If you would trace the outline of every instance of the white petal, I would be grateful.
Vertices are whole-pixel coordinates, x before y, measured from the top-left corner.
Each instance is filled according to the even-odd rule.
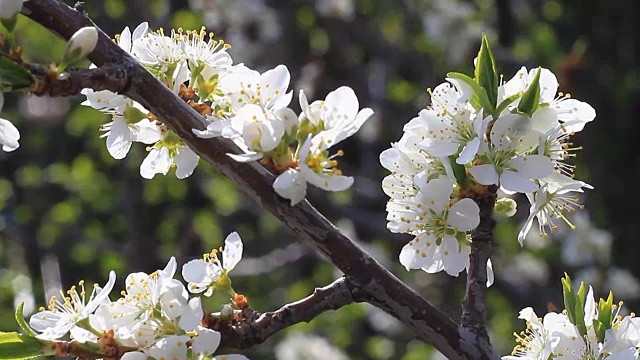
[[[137,26],[134,30],[133,34],[132,35],[132,42],[141,38],[147,33],[148,29],[148,24],[147,22],[143,22]]]
[[[246,356],[238,354],[228,354],[226,355],[220,355],[213,357],[213,360],[249,360]]]
[[[493,145],[499,149],[504,149],[509,147],[515,141],[519,138],[526,135],[532,128],[531,119],[525,115],[515,114],[508,114],[498,118],[491,129],[490,138]]]
[[[61,319],[61,313],[45,310],[32,315],[29,321],[29,325],[37,332],[44,332],[48,328],[55,327],[56,323]]]
[[[430,181],[420,189],[419,195],[424,205],[431,209],[438,211],[442,211],[449,204],[451,191],[452,191],[454,186],[453,182],[445,176],[441,176],[438,178]]]
[[[526,193],[534,192],[539,188],[537,184],[531,180],[517,172],[508,170],[504,170],[500,177],[500,185],[505,189],[510,191]]]
[[[183,330],[188,331],[193,331],[199,325],[203,318],[204,314],[201,303],[201,297],[195,297],[190,299],[187,305],[180,316],[179,325]]]
[[[7,120],[0,118],[0,145],[2,145],[3,151],[8,152],[16,150],[19,146],[18,140],[20,139],[20,135],[18,130],[12,123]]]
[[[264,156],[263,155],[262,153],[258,153],[252,152],[254,153],[240,154],[234,154],[228,153],[226,154],[234,160],[241,163],[255,161],[260,159]]]
[[[489,287],[494,283],[495,277],[492,264],[491,259],[488,259],[487,262],[487,279],[486,286]]]
[[[549,70],[545,68],[541,68],[540,76],[539,80],[540,90],[540,103],[545,103],[549,104],[553,101],[557,93],[558,87],[558,82],[555,75]],[[537,69],[530,69],[528,79],[529,85],[535,76]]]
[[[132,143],[130,130],[126,120],[122,117],[116,117],[111,124],[110,132],[107,137],[106,144],[109,154],[115,159],[123,159],[129,151]]]
[[[130,351],[132,352],[127,352],[119,359],[124,360],[146,360],[150,357],[148,355],[142,352],[136,351]]]
[[[449,211],[447,222],[450,226],[459,231],[469,231],[474,229],[479,225],[480,219],[479,212],[480,210],[477,204],[472,199],[466,198],[455,203]]]
[[[175,257],[172,256],[165,267],[162,271],[162,272],[166,278],[173,278],[175,274],[177,267],[177,263]]]
[[[545,133],[550,130],[555,128],[559,125],[558,116],[555,110],[550,107],[545,107],[539,109],[534,112],[531,119],[532,125],[532,129],[540,132]]]
[[[164,175],[168,173],[171,165],[171,161],[167,147],[163,147],[159,149],[155,148],[151,150],[147,156],[143,161],[140,167],[140,173],[143,178],[149,179],[153,178],[156,174],[160,173]]]
[[[437,247],[435,240],[432,236],[421,234],[412,240],[404,246],[399,256],[399,261],[407,270],[424,268],[432,265]]]
[[[530,155],[523,157],[519,157],[511,161],[510,165],[522,176],[529,179],[537,179],[545,177],[551,174],[554,170],[553,162],[547,157],[543,155]]]
[[[558,118],[565,123],[566,132],[578,132],[582,130],[587,122],[591,121],[595,118],[596,114],[595,110],[588,104],[575,99],[566,99],[552,104],[551,106],[557,113]]]
[[[451,141],[451,139],[445,138],[446,139],[428,137],[417,145],[422,148],[430,154],[436,157],[444,157],[455,154],[458,150],[459,144],[455,142]]]
[[[450,276],[458,276],[458,274],[466,268],[469,260],[470,246],[467,245],[461,246],[458,240],[454,236],[445,235],[440,246],[441,248],[441,258],[444,265],[444,269]]]
[[[290,75],[286,66],[282,65],[278,65],[278,66],[262,74],[260,79],[261,89],[261,97],[267,101],[267,107],[274,110],[288,106],[291,100],[292,94],[285,94],[290,82]]]
[[[237,264],[241,260],[243,251],[243,244],[238,232],[234,232],[229,234],[225,240],[225,245],[222,254],[223,262],[223,266],[227,271],[231,271]]]
[[[174,162],[176,165],[176,175],[178,179],[183,179],[191,175],[195,169],[198,163],[199,159],[198,155],[194,152],[187,146],[181,146],[176,149],[174,160]]]
[[[458,158],[456,159],[456,163],[463,165],[468,163],[472,161],[475,157],[478,151],[480,144],[480,140],[478,136],[467,143],[464,147]]]
[[[199,259],[195,259],[197,260],[192,260],[183,265],[182,270],[182,275],[185,281],[195,283],[209,283],[213,282],[213,280],[210,275],[210,274],[215,266],[212,263],[203,261]]]
[[[327,191],[342,191],[347,189],[353,185],[354,181],[353,177],[332,174],[330,175],[320,175],[314,172],[306,166],[301,166],[301,171],[306,181],[315,186]]]
[[[273,183],[273,187],[277,194],[291,201],[291,206],[293,206],[300,202],[305,198],[306,192],[306,182],[300,172],[294,169],[290,169],[279,175]]]
[[[490,164],[483,164],[474,166],[469,169],[470,174],[474,177],[477,182],[483,185],[487,185],[498,184],[499,180],[499,176],[494,166]]]
[[[132,45],[132,38],[130,30],[128,26],[123,29],[123,30],[120,34],[119,38],[117,40],[118,45],[125,51],[129,53],[130,53]]]
[[[204,357],[212,355],[217,349],[220,343],[221,339],[221,335],[219,332],[206,328],[199,326],[197,329],[197,336],[193,337],[192,346],[193,355],[199,360],[203,359]]]
[[[109,274],[109,278],[105,286],[96,293],[95,297],[90,300],[86,305],[82,315],[86,317],[89,313],[93,313],[97,307],[105,302],[113,288],[115,284],[116,278],[116,273],[112,270]]]
[[[131,141],[139,142],[147,144],[153,144],[161,140],[162,136],[159,128],[154,122],[144,119],[130,126]]]

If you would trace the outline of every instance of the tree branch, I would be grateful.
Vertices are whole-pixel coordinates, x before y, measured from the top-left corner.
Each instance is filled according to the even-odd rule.
[[[222,333],[222,346],[242,349],[251,347],[261,343],[274,334],[290,326],[303,322],[308,322],[325,311],[338,309],[354,302],[352,292],[357,290],[354,284],[345,277],[341,277],[329,285],[321,288],[316,288],[312,294],[303,299],[286,305],[276,311],[259,314],[250,313],[238,322],[226,323],[222,320],[208,325]]]
[[[362,292],[361,300],[367,301],[395,317],[412,329],[421,340],[432,344],[449,359],[464,359],[456,325],[453,321],[397,278],[366,253],[305,201],[292,208],[285,199],[279,197],[272,189],[273,175],[256,163],[240,164],[225,154],[235,151],[235,146],[227,139],[199,139],[192,132],[192,128],[204,129],[205,125],[203,118],[148,72],[100,30],[98,44],[89,58],[95,65],[115,64],[126,71],[129,87],[125,94],[145,107],[172,129],[203,159],[216,167],[234,182],[258,204],[271,212],[310,246],[322,254],[354,282]],[[29,0],[24,5],[24,14],[68,40],[82,26],[94,25],[86,16],[55,0]]]
[[[487,263],[492,251],[493,233],[496,223],[493,217],[493,211],[496,201],[497,186],[493,185],[488,187],[482,187],[483,191],[471,196],[476,202],[480,209],[480,222],[477,228],[472,231],[472,238],[469,268],[467,270],[467,283],[465,295],[462,301],[462,315],[459,330],[463,349],[469,359],[499,359],[493,350],[486,326]]]
[[[100,68],[88,69],[76,68],[67,70],[58,75],[54,70],[42,67],[38,65],[29,65],[27,66],[33,75],[35,75],[37,80],[31,92],[35,95],[66,96],[78,94],[83,88],[90,88],[97,91],[104,90],[109,90],[115,92],[121,92],[126,89],[127,81],[127,74],[121,67],[108,64]]]

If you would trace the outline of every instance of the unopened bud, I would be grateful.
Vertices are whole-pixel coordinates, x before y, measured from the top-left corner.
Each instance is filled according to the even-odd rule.
[[[508,198],[502,198],[497,201],[494,210],[496,214],[508,217],[514,216],[517,210],[517,206],[516,202],[512,199]]]
[[[229,304],[225,304],[221,306],[221,308],[220,313],[222,318],[230,318],[233,316],[234,312],[234,308]]]
[[[83,27],[76,32],[71,38],[67,44],[63,60],[63,64],[68,65],[83,59],[87,57],[96,47],[98,39],[98,33],[96,27]]]

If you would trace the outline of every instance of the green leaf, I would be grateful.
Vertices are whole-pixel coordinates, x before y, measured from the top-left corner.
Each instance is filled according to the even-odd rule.
[[[37,357],[43,353],[41,351],[43,346],[38,340],[32,337],[13,332],[9,333],[0,332],[0,360],[11,359],[19,360],[22,359],[28,359]]]
[[[565,277],[561,279],[563,290],[563,295],[565,307],[568,316],[571,323],[575,324],[575,309],[576,299],[575,295],[572,290],[571,281],[569,277],[565,272]]]
[[[533,80],[530,84],[527,90],[523,93],[522,97],[518,106],[518,111],[532,116],[532,115],[538,107],[539,103],[540,95],[540,85],[539,83],[541,70],[539,67]]]
[[[448,158],[451,166],[453,170],[454,175],[459,185],[464,188],[468,187],[469,183],[469,180],[466,175],[466,168],[462,165],[457,163],[455,157],[456,156],[449,156]]]
[[[3,88],[8,87],[11,91],[22,90],[31,87],[35,80],[29,71],[8,58],[0,56],[0,84]]]
[[[486,91],[473,79],[465,74],[454,72],[447,73],[447,77],[460,80],[471,87],[474,93],[474,94],[470,101],[476,110],[482,108],[486,111],[484,112],[490,114],[494,112],[495,106],[491,104]]]
[[[494,57],[490,48],[488,39],[486,35],[483,35],[481,47],[477,59],[475,70],[475,80],[486,92],[488,100],[491,105],[491,109],[495,108],[497,102],[498,90],[498,76],[496,70]]]
[[[23,314],[24,301],[22,301],[18,306],[15,313],[15,317],[18,324],[26,333],[28,335],[32,337],[34,337],[38,334],[25,322]]]
[[[580,334],[584,336],[588,333],[587,332],[584,316],[585,316],[584,309],[584,303],[586,292],[586,287],[584,283],[585,282],[581,282],[580,287],[577,293],[575,304],[575,322],[573,322],[576,326]]]

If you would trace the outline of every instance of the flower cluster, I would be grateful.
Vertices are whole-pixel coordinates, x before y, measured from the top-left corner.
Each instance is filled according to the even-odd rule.
[[[109,275],[109,280],[104,287],[95,286],[87,302],[83,281],[58,297],[53,296],[47,309],[43,308],[31,317],[26,331],[42,341],[54,341],[67,335],[86,352],[110,358],[115,354],[125,360],[160,359],[201,359],[213,356],[221,341],[220,333],[207,327],[203,320],[205,313],[200,296],[196,295],[190,297],[189,293],[198,294],[206,289],[205,295],[210,296],[215,289],[227,299],[238,296],[233,290],[227,274],[242,258],[242,241],[237,233],[231,233],[225,241],[225,248],[221,250],[225,267],[220,266],[215,250],[204,257],[209,261],[195,260],[184,265],[182,271],[185,281],[197,281],[186,286],[174,277],[177,267],[175,258],[171,258],[166,267],[151,274],[139,272],[128,275],[125,281],[126,288],[117,300],[110,301],[109,296],[115,284],[116,276],[113,270]],[[241,355],[224,355],[213,359],[247,359]],[[229,312],[234,313],[235,303],[222,305]]]
[[[421,269],[431,273],[444,270],[454,276],[467,267],[471,239],[468,233],[479,225],[479,208],[472,199],[480,193],[501,189],[503,194],[524,193],[531,203],[530,214],[518,238],[521,244],[536,219],[543,236],[556,227],[556,218],[562,219],[572,226],[562,213],[580,207],[576,194],[591,186],[573,178],[573,166],[566,163],[576,149],[568,140],[594,118],[596,113],[591,106],[561,93],[557,97],[558,84],[555,76],[548,69],[519,70],[511,80],[502,83],[498,78],[486,37],[476,61],[475,79],[459,73],[449,73],[447,81],[430,92],[432,103],[404,126],[404,133],[400,140],[380,155],[381,164],[392,173],[383,180],[382,187],[390,199],[387,205],[388,229],[393,232],[415,235],[400,253],[400,262],[408,269]],[[515,213],[506,205],[504,213]],[[499,200],[501,206],[508,204]]]
[[[241,154],[228,154],[239,162],[259,160],[279,175],[274,184],[275,191],[295,204],[305,198],[307,182],[328,191],[342,191],[353,185],[353,178],[344,176],[337,167],[336,157],[343,155],[342,151],[330,156],[329,148],[355,133],[373,113],[370,108],[359,110],[358,100],[352,89],[342,86],[326,96],[325,100],[309,103],[304,93],[300,91],[299,100],[302,111],[299,116],[289,108],[293,95],[289,89],[290,73],[283,64],[263,73],[253,70],[242,64],[234,65],[231,57],[228,53],[229,45],[204,32],[177,30],[166,37],[162,31],[150,32],[146,23],[142,23],[132,33],[127,27],[116,39],[118,45],[137,59],[151,72],[202,115],[207,125],[205,130],[194,129],[194,133],[201,138],[225,137],[232,140],[241,150]],[[126,157],[133,141],[149,144],[149,153],[140,168],[141,177],[150,178],[159,173],[166,174],[175,165],[177,178],[185,178],[192,174],[198,162],[198,157],[182,140],[139,104],[124,96],[107,91],[95,91],[88,89],[83,91],[87,98],[84,104],[111,114],[113,120],[102,127],[109,152],[116,160]]]
[[[566,309],[562,313],[549,312],[542,318],[538,318],[532,308],[528,307],[520,311],[519,318],[527,321],[527,330],[515,334],[517,343],[511,355],[502,357],[503,360],[529,359],[597,359],[620,360],[639,359],[638,348],[640,346],[640,321],[633,313],[627,317],[619,315],[620,307],[613,303],[613,296],[611,292],[607,299],[602,299],[598,302],[594,301],[593,290],[589,285],[588,293],[583,282],[576,294],[572,290],[570,280],[568,276],[562,279]]]

